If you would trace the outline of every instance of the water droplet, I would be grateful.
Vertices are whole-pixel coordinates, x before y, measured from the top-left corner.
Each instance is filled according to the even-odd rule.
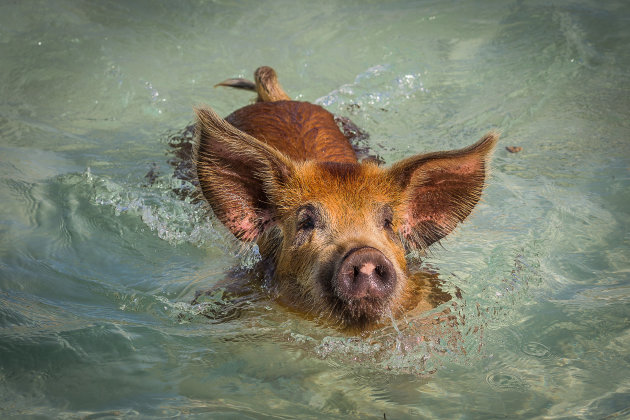
[[[387,314],[392,322],[393,327],[399,335],[401,334],[399,329],[398,328],[395,320],[391,311],[391,309],[389,309],[387,313]]]

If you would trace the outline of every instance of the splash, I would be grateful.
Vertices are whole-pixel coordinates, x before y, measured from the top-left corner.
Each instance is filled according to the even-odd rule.
[[[192,203],[191,199],[180,200],[172,191],[177,188],[181,188],[184,181],[160,177],[153,185],[148,186],[140,184],[126,185],[105,177],[94,174],[88,167],[83,176],[84,180],[92,189],[90,200],[96,205],[111,207],[115,215],[136,214],[150,230],[156,232],[158,237],[174,245],[189,243],[197,246],[201,246],[209,242],[229,247],[229,241],[215,227],[215,223],[208,210],[201,203]]]
[[[385,108],[393,104],[400,107],[400,102],[409,99],[418,93],[428,92],[422,80],[422,74],[418,72],[403,74],[398,74],[387,65],[376,65],[357,75],[353,83],[343,85],[325,96],[317,99],[314,103],[330,108],[336,107],[338,112],[347,108],[351,111],[364,107]]]

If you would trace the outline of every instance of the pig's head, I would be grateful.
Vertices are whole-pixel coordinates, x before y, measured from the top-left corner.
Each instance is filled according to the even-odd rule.
[[[489,156],[499,137],[492,132],[472,146],[459,150],[418,155],[401,161],[386,169],[371,163],[352,164],[314,161],[296,162],[277,150],[236,129],[209,109],[197,109],[199,138],[196,162],[201,189],[217,217],[241,241],[257,241],[262,256],[274,265],[274,283],[283,304],[328,318],[347,327],[361,328],[376,323],[385,315],[397,310],[405,298],[408,282],[405,254],[409,249],[424,249],[445,236],[469,215],[480,198],[487,174]]]

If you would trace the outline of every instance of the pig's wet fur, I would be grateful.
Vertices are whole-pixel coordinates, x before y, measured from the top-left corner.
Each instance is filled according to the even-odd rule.
[[[450,296],[440,290],[437,275],[417,271],[404,256],[411,250],[424,252],[467,218],[480,198],[487,175],[490,156],[499,134],[489,133],[476,143],[464,149],[415,155],[383,169],[381,158],[371,153],[367,144],[368,134],[345,117],[334,116],[320,106],[291,100],[279,84],[272,68],[262,67],[255,72],[255,82],[231,78],[218,85],[258,92],[257,103],[238,109],[223,120],[209,108],[196,108],[197,122],[169,140],[173,155],[169,161],[177,178],[189,181],[195,188],[175,190],[180,196],[206,200],[217,218],[243,243],[257,242],[262,260],[249,272],[233,272],[213,290],[223,286],[229,299],[203,314],[217,320],[234,317],[240,310],[229,310],[231,301],[237,309],[244,295],[267,295],[283,306],[306,317],[351,331],[367,331],[406,313],[421,313],[449,300]],[[211,292],[198,292],[193,303],[200,304],[200,297],[213,296]]]
[[[168,152],[170,156],[167,162],[173,169],[173,177],[192,184],[195,188],[184,185],[173,190],[182,199],[189,197],[200,201],[203,197],[198,188],[199,185],[193,159],[195,143],[195,124],[190,124],[183,131],[168,135],[167,142],[169,148]],[[369,133],[359,127],[347,117],[335,115],[335,121],[344,135],[350,142],[359,160],[375,162],[380,165],[385,163],[384,159],[379,155],[371,150],[367,142],[370,137]],[[153,166],[145,177],[148,185],[152,185],[158,174]]]
[[[273,264],[268,261],[260,261],[251,268],[236,268],[228,272],[225,279],[211,288],[196,292],[191,304],[202,307],[201,314],[213,322],[226,322],[240,317],[251,303],[272,298],[279,298],[272,285]],[[390,324],[387,303],[372,299],[348,304],[337,297],[330,282],[323,281],[322,285],[330,310],[325,314],[306,314],[307,318],[329,325],[334,324],[348,332],[358,332],[376,328]],[[168,136],[168,162],[173,170],[173,177],[194,185],[195,189],[185,185],[173,190],[181,199],[190,198],[194,201],[203,200],[194,166],[193,157],[195,141],[195,125],[191,124],[181,131]],[[416,295],[422,295],[420,299],[426,305],[425,310],[434,308],[452,299],[451,295],[441,289],[442,283],[435,271],[422,270],[418,265],[414,270],[411,287]],[[358,156],[385,165],[384,160],[370,149],[366,142],[369,138],[369,134],[355,125],[349,118],[336,116],[340,129],[349,140]],[[335,271],[335,265],[330,263],[323,277],[332,277]],[[208,299],[215,296],[219,290],[221,294],[221,300],[208,303]],[[146,177],[148,179],[155,174],[152,167]],[[414,308],[406,307],[401,309],[407,312]],[[286,309],[292,310],[289,304]],[[278,303],[283,304],[280,298]],[[349,320],[353,321],[350,327]]]

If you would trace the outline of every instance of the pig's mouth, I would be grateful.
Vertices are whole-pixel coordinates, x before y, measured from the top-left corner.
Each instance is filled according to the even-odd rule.
[[[328,299],[334,313],[341,318],[346,326],[357,327],[365,327],[378,322],[389,309],[393,294],[396,288],[397,279],[396,272],[392,263],[383,253],[375,248],[366,246],[351,249],[341,258],[333,271],[332,276],[327,276],[329,280],[325,282]]]
[[[337,317],[345,327],[350,328],[364,329],[378,324],[389,310],[390,302],[379,299],[366,298],[350,301],[344,301],[332,295],[331,299],[333,307],[333,311]]]

